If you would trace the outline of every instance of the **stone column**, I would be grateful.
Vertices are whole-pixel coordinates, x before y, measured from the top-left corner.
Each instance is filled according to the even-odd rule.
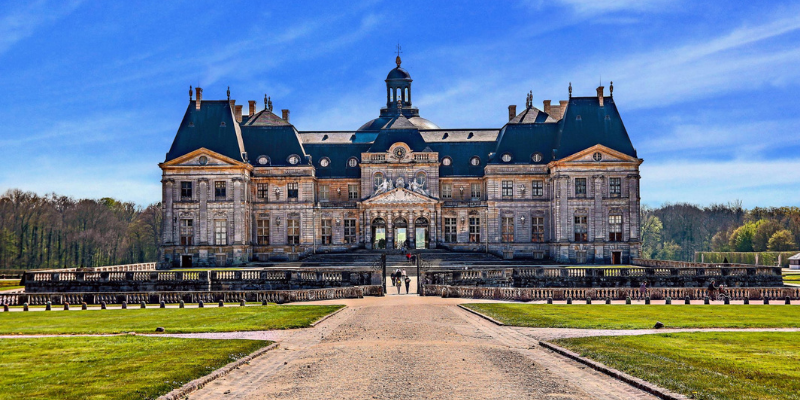
[[[599,175],[593,176],[594,188],[594,194],[593,237],[595,242],[603,242],[604,238],[604,230],[603,228],[605,224],[602,199],[603,195],[602,190],[603,176]]]
[[[243,242],[245,224],[242,203],[242,191],[243,183],[241,178],[235,178],[233,181],[233,208],[234,210],[232,223],[233,237],[233,245],[241,245]]]
[[[173,203],[174,183],[174,179],[164,179],[162,181],[164,189],[164,221],[163,244],[166,245],[172,245],[174,242],[174,236]]]
[[[198,180],[198,191],[199,209],[197,227],[197,235],[199,245],[209,245],[208,219],[208,210],[207,206],[208,188],[208,179],[203,178]]]
[[[630,228],[629,239],[631,241],[638,241],[639,239],[640,202],[639,189],[639,183],[640,175],[636,174],[628,175],[628,197],[629,195],[628,220],[627,224]]]
[[[569,234],[568,230],[571,225],[570,220],[568,201],[569,189],[569,176],[560,176],[557,180],[557,189],[559,198],[557,199],[558,215],[556,219],[556,231],[558,234],[557,241],[569,241]]]

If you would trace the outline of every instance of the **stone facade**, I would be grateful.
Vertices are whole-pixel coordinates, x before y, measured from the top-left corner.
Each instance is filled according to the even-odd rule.
[[[639,213],[639,164],[611,96],[604,97],[599,87],[597,97],[572,98],[555,107],[544,101],[552,116],[533,107],[530,94],[525,110],[499,129],[446,130],[422,118],[411,104],[409,75],[399,64],[387,77],[387,103],[380,116],[353,132],[300,132],[289,123],[287,111],[282,118],[272,114],[271,99],[265,99],[265,109],[257,114],[252,100],[249,115],[243,116],[235,101],[202,101],[202,90],[190,105],[166,161],[160,164],[163,174],[164,231],[161,266],[222,266],[272,260],[291,260],[322,252],[342,252],[360,248],[444,248],[457,251],[486,252],[507,258],[550,259],[566,263],[626,263],[640,254]]]

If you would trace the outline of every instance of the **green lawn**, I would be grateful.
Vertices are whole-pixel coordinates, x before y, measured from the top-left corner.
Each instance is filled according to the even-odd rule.
[[[795,273],[791,274],[785,274],[783,275],[783,279],[784,283],[789,283],[800,284],[800,273]]]
[[[800,341],[800,333],[759,333],[705,332],[617,337],[591,337],[559,340],[555,343],[611,367],[677,392],[700,399],[732,399],[743,400],[800,399]]]
[[[308,327],[311,323],[344,306],[278,305],[245,307],[233,306],[219,308],[215,306],[206,308],[167,309],[151,308],[146,309],[132,308],[125,310],[89,310],[18,312],[0,313],[0,334],[86,334],[133,332],[153,333],[156,327],[164,327],[167,333],[221,332],[283,329]]]
[[[187,383],[271,343],[266,341],[181,339],[126,336],[111,337],[71,337],[0,340],[0,399],[153,399]]]
[[[0,280],[0,291],[7,290],[23,288],[25,287],[20,284],[21,283],[19,279],[4,279]]]
[[[630,305],[580,304],[567,305],[483,303],[479,304],[466,304],[469,308],[489,316],[508,325],[531,327],[566,328],[623,329],[639,329],[652,328],[656,321],[661,321],[667,328],[759,328],[782,327],[800,327],[800,307],[792,306],[734,305],[654,305],[634,304]]]

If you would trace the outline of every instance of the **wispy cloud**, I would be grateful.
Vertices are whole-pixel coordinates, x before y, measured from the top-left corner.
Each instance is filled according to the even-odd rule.
[[[8,2],[5,10],[0,10],[0,29],[0,56],[20,41],[31,36],[40,28],[68,15],[80,6],[83,0],[61,1],[50,1],[41,0],[30,2]]]
[[[800,205],[800,199],[797,188],[800,187],[800,160],[745,160],[738,159],[723,162],[703,161],[676,161],[660,163],[644,163],[641,167],[642,202],[655,205],[668,202],[682,201],[701,204],[724,203],[739,199],[748,207],[757,206]]]

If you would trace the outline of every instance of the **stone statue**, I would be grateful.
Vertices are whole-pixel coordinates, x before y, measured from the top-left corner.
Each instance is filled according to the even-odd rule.
[[[428,195],[426,191],[424,190],[423,186],[416,182],[416,180],[412,180],[409,184],[409,189],[414,192],[422,194],[427,196]]]
[[[404,178],[402,177],[398,177],[396,183],[396,187],[400,188],[404,188],[406,187],[405,185]]]

